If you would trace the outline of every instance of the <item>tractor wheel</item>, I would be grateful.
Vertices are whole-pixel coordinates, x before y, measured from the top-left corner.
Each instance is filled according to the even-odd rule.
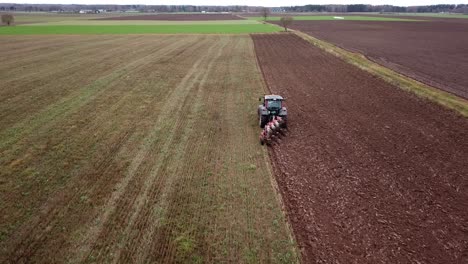
[[[259,120],[259,124],[260,128],[264,128],[265,126],[268,122],[268,116],[266,115],[260,115]]]
[[[282,117],[283,121],[282,128],[283,128],[287,129],[287,125],[288,121],[287,123],[287,117]]]

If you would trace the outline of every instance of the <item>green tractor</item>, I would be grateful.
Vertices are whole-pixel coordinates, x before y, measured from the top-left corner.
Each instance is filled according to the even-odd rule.
[[[280,117],[283,121],[283,126],[286,127],[287,125],[287,110],[284,104],[285,99],[281,96],[277,95],[265,95],[263,98],[259,98],[259,100],[264,102],[258,107],[259,127],[264,128],[266,124],[274,119],[274,117]]]

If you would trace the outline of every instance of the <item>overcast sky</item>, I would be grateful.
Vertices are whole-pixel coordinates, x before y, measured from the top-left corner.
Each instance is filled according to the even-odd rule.
[[[464,2],[467,3],[467,0],[400,0],[15,0],[0,0],[1,2],[32,3],[43,3],[66,4],[136,4],[159,5],[239,5],[262,6],[269,6],[273,7],[280,6],[302,5],[311,4],[368,4],[377,5],[388,4],[402,6],[427,5],[436,4],[459,4]]]

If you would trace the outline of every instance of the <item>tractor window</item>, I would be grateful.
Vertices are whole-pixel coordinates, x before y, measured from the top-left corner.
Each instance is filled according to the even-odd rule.
[[[281,101],[279,100],[274,100],[276,101],[270,100],[267,101],[267,106],[265,106],[269,109],[280,109],[281,107]]]

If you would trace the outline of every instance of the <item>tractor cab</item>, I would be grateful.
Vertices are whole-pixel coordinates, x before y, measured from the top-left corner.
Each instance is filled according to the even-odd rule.
[[[270,121],[276,116],[282,117],[286,123],[287,116],[287,112],[286,108],[283,103],[285,99],[281,96],[277,95],[264,95],[263,100],[260,97],[260,101],[263,101],[261,105],[260,104],[258,108],[259,122],[260,127],[262,128]]]
[[[266,95],[263,100],[263,105],[271,114],[276,115],[276,113],[280,111],[282,107],[284,99],[280,96],[278,95]]]

